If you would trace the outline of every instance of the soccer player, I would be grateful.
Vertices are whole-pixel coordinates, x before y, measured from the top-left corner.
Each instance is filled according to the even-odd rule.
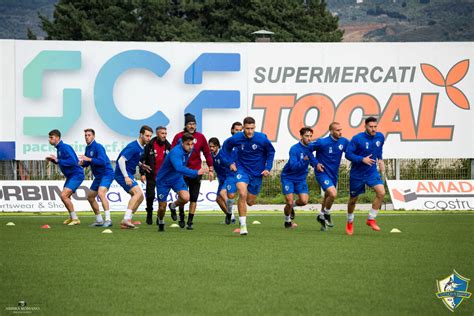
[[[350,173],[350,198],[348,204],[348,209],[346,231],[348,235],[353,235],[353,229],[354,211],[358,196],[365,192],[365,184],[374,189],[376,196],[372,204],[372,208],[369,212],[368,218],[366,224],[376,231],[381,230],[377,224],[375,219],[380,208],[385,194],[385,190],[381,176],[377,169],[377,164],[383,174],[384,170],[384,164],[382,158],[383,147],[385,138],[383,134],[377,131],[377,119],[374,117],[370,117],[365,120],[365,131],[354,136],[351,140],[346,151],[346,158],[352,162]]]
[[[185,117],[185,126],[183,131],[175,135],[171,147],[174,148],[178,143],[184,133],[190,133],[194,138],[194,147],[188,162],[188,167],[194,170],[200,170],[202,165],[201,156],[201,152],[203,153],[209,168],[209,180],[213,180],[214,176],[213,169],[213,163],[208,144],[206,139],[202,133],[196,131],[196,120],[194,115],[186,112]],[[195,213],[200,190],[202,176],[200,175],[197,177],[191,177],[185,176],[184,179],[189,189],[189,193],[190,197],[189,214],[187,223],[188,229],[192,229],[193,224],[193,220]],[[184,204],[179,206],[179,224],[181,228],[184,228],[185,223]],[[177,221],[176,209],[170,208],[172,220]],[[172,202],[169,207],[172,207]]]
[[[320,213],[316,216],[316,220],[321,224],[321,230],[326,231],[328,226],[333,228],[330,211],[337,194],[337,187],[339,168],[343,152],[345,152],[349,143],[348,139],[342,137],[342,127],[340,123],[336,122],[332,122],[329,126],[329,136],[324,138],[320,138],[315,142],[311,143],[310,146],[313,151],[316,150],[316,158],[318,163],[315,169],[315,178],[324,192],[324,196]]]
[[[141,157],[143,154],[144,146],[149,143],[153,132],[152,128],[146,125],[143,125],[140,130],[138,139],[131,142],[121,151],[117,159],[117,163],[115,171],[115,179],[131,196],[129,203],[120,227],[124,229],[132,229],[136,227],[132,222],[132,217],[143,200],[143,193],[134,179],[134,174],[138,165],[147,172],[151,172],[151,168],[147,165],[140,162]]]
[[[285,202],[284,215],[285,217],[284,228],[295,228],[296,224],[292,222],[291,213],[294,205],[303,206],[308,203],[308,188],[306,180],[309,165],[316,167],[317,162],[309,145],[313,135],[313,130],[308,127],[302,127],[299,132],[301,138],[299,142],[291,147],[289,153],[289,159],[282,170],[281,177],[281,182],[283,194],[285,195]],[[298,199],[294,201],[293,193],[298,194]]]
[[[61,134],[59,130],[55,129],[49,132],[49,141],[50,145],[55,146],[57,151],[57,155],[51,155],[45,158],[46,160],[59,165],[61,172],[65,175],[66,179],[61,195],[61,199],[69,213],[69,218],[64,221],[63,224],[71,226],[80,224],[77,214],[74,210],[74,206],[71,199],[72,193],[73,195],[84,179],[84,175],[83,168],[79,164],[78,158],[72,147],[61,140]]]
[[[94,223],[89,226],[93,227],[97,227],[99,226],[108,227],[112,226],[109,203],[106,195],[111,184],[114,179],[114,172],[109,159],[103,146],[95,141],[95,131],[90,128],[84,130],[85,141],[87,145],[85,150],[85,154],[79,157],[79,164],[85,168],[90,166],[94,176],[94,180],[90,188],[87,198],[91,206],[96,217],[96,219]],[[100,199],[104,210],[105,218],[105,223],[100,213],[99,206],[96,200],[97,195]]]
[[[251,206],[255,204],[256,198],[260,191],[263,176],[269,176],[272,167],[275,153],[275,149],[264,133],[259,132],[255,132],[255,120],[251,117],[246,117],[243,122],[243,132],[235,134],[224,142],[222,149],[224,153],[227,157],[232,157],[232,152],[233,148],[237,148],[237,160],[230,165],[232,170],[237,171],[236,176],[237,189],[239,194],[238,206],[240,227],[240,235],[247,235],[248,233],[246,222],[247,209],[247,205]]]
[[[233,211],[233,206],[235,201],[236,185],[236,180],[235,178],[236,172],[232,170],[227,174],[226,179],[227,183],[225,187],[227,192],[226,207],[228,213],[230,213],[231,219],[231,224],[235,223],[235,217]],[[243,126],[241,122],[236,121],[232,124],[231,131],[231,135],[234,135],[235,133],[242,132]],[[233,161],[236,161],[237,148],[233,148]],[[228,221],[228,216],[226,216],[226,221]]]
[[[187,186],[182,176],[186,176],[192,179],[203,175],[208,170],[202,167],[198,170],[194,170],[186,166],[189,158],[192,155],[194,143],[194,136],[188,133],[184,133],[181,137],[181,141],[172,149],[166,157],[161,167],[158,172],[156,180],[157,187],[156,187],[158,198],[158,231],[164,231],[165,225],[164,218],[166,210],[168,196],[171,189],[178,194],[178,199],[170,205],[170,209],[175,209],[185,204],[189,201],[190,197]],[[192,231],[193,227],[188,223],[187,229]]]
[[[152,172],[147,172],[140,168],[141,177],[141,181],[146,183],[146,213],[147,211],[146,223],[150,226],[153,222],[152,218],[153,214],[153,204],[155,199],[156,179],[157,174],[166,156],[171,148],[171,146],[167,139],[167,128],[159,125],[156,129],[156,137],[152,138],[150,142],[144,147],[144,154],[141,160],[141,162],[151,167]],[[158,223],[158,216],[157,218],[157,225]]]

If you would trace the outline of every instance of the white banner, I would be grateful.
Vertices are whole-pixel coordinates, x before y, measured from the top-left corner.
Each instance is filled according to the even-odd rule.
[[[67,211],[60,198],[60,194],[64,185],[64,181],[0,181],[0,212],[58,212]],[[200,194],[197,205],[197,210],[220,210],[216,202],[215,204],[217,185],[217,181],[201,181],[201,187]],[[107,194],[111,211],[126,211],[130,195],[123,190],[123,188],[114,181],[111,186]],[[72,197],[72,200],[76,211],[86,211],[91,210],[90,204],[87,200],[87,194],[92,181],[90,180],[85,180]],[[176,193],[171,191],[167,202],[171,202],[177,199]],[[146,206],[145,199],[140,206],[138,211],[144,211]],[[140,182],[138,182],[143,192],[146,190],[146,185]],[[158,201],[155,198],[154,209],[156,215]],[[101,210],[103,209],[99,199],[97,200]]]
[[[207,138],[217,137],[222,141],[228,137],[232,123],[252,114],[257,120],[257,129],[266,133],[277,149],[276,158],[287,159],[289,147],[299,139],[298,131],[303,125],[313,126],[315,138],[326,135],[329,123],[336,120],[343,125],[343,136],[349,138],[363,130],[363,119],[370,115],[379,117],[379,130],[386,135],[384,158],[474,158],[474,109],[474,70],[469,65],[474,56],[474,43],[467,42],[431,43],[183,43],[28,41],[11,41],[2,46],[0,76],[3,83],[15,82],[12,97],[2,103],[2,113],[15,113],[16,121],[9,115],[1,116],[1,124],[16,132],[13,139],[4,131],[0,143],[0,159],[39,160],[55,150],[48,145],[47,132],[54,128],[61,130],[65,142],[71,144],[80,155],[84,150],[83,128],[95,128],[97,141],[104,144],[111,159],[115,160],[121,149],[136,136],[142,124],[167,126],[170,139],[184,127],[184,113],[191,112],[197,116],[198,128]]]
[[[474,210],[474,180],[388,180],[387,182],[394,209],[417,210]]]

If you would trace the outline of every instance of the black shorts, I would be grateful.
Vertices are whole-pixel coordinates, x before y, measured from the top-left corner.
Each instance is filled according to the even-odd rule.
[[[202,175],[199,176],[195,178],[190,178],[185,176],[184,179],[187,185],[188,185],[190,197],[190,202],[197,202],[197,201],[199,197],[201,183]]]

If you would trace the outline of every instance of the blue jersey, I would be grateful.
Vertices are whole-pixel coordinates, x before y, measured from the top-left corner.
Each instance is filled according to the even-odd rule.
[[[230,169],[230,164],[229,162],[223,154],[222,150],[219,150],[217,154],[215,156],[212,152],[211,154],[213,161],[213,166],[218,178],[221,182],[225,181],[228,175],[232,173]]]
[[[240,132],[227,139],[222,146],[223,152],[226,157],[232,157],[233,153],[232,152],[233,148],[237,148],[237,158],[236,160],[237,168],[243,170],[250,175],[260,177],[262,172],[265,170],[271,171],[275,153],[275,149],[264,133],[255,132],[252,138],[247,138],[243,132]]]
[[[79,160],[75,152],[71,146],[65,143],[61,140],[56,146],[57,152],[57,156],[58,164],[62,173],[67,177],[65,178],[70,178],[76,176],[84,176],[83,168],[79,164]]]
[[[330,136],[324,138],[320,138],[314,142],[312,142],[309,146],[312,150],[312,151],[316,150],[316,160],[324,166],[324,172],[332,179],[337,182],[340,163],[341,161],[343,152],[345,152],[349,143],[349,140],[343,137],[342,137],[337,140]],[[317,171],[314,172],[318,173]]]
[[[308,173],[308,165],[315,167],[317,163],[317,161],[314,156],[310,147],[304,145],[300,142],[299,142],[290,148],[289,155],[289,160],[285,165],[283,169],[281,174],[281,178],[292,181],[305,181]],[[304,158],[307,157],[307,159]]]
[[[90,144],[86,146],[85,155],[91,159],[91,161],[84,161],[83,167],[87,167],[90,166],[93,174],[95,178],[99,178],[105,175],[113,175],[113,171],[110,160],[106,153],[105,148],[94,140]]]
[[[347,147],[346,154],[346,158],[352,162],[350,173],[350,177],[361,179],[372,174],[377,171],[377,163],[370,166],[362,162],[362,159],[367,156],[372,155],[370,158],[375,160],[379,159],[383,159],[382,155],[384,142],[385,138],[383,134],[378,131],[375,136],[370,136],[365,131],[354,136]]]
[[[144,151],[144,147],[140,145],[139,141],[136,140],[129,143],[120,153],[117,159],[117,162],[122,156],[126,158],[126,170],[129,175],[134,175],[137,167],[139,163],[141,157]],[[123,176],[118,163],[116,164],[115,174],[118,175]]]
[[[160,186],[160,183],[173,183],[177,181],[184,176],[194,178],[198,176],[198,170],[191,169],[186,166],[189,158],[192,152],[187,153],[179,142],[169,153],[166,157],[163,163],[158,172],[156,179],[157,186]]]

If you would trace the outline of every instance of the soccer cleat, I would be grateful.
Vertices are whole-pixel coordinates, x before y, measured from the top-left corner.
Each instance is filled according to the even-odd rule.
[[[165,224],[164,223],[162,224],[158,224],[158,231],[160,232],[164,232],[165,230]]]
[[[369,220],[371,219],[367,219],[366,224],[371,227],[374,231],[380,231],[380,228],[376,223],[375,219]]]
[[[179,220],[178,225],[179,223],[180,228],[185,228],[185,216],[184,212],[181,212],[180,210],[179,216]]]
[[[106,220],[103,225],[102,227],[112,227],[113,225],[111,220]]]
[[[70,218],[65,220],[64,220],[63,224],[66,225],[67,225],[72,222],[72,219]]]
[[[290,219],[293,219],[291,220],[295,219],[295,211],[293,207],[292,207],[290,215]]]
[[[152,213],[148,213],[147,211],[146,224],[148,225],[152,225],[153,223]]]
[[[103,227],[104,223],[105,222],[95,222],[91,224],[90,223],[89,227]]]
[[[225,224],[228,225],[231,223],[231,219],[232,215],[231,213],[226,213],[225,218]]]
[[[346,231],[347,235],[352,235],[353,233],[353,223],[351,222],[347,222],[346,227]]]
[[[174,208],[172,203],[169,203],[168,206],[170,210],[171,219],[174,221],[178,220],[177,219],[176,206],[174,206]]]
[[[241,225],[240,228],[240,235],[246,235],[248,234],[247,227],[246,225]]]
[[[134,229],[135,227],[135,225],[130,221],[132,220],[127,220],[123,219],[120,224],[120,228],[123,229]]]
[[[188,230],[193,230],[193,223],[192,222],[188,222],[186,228]]]
[[[288,229],[292,229],[297,227],[297,224],[293,222],[285,222],[284,225],[284,227]]]
[[[321,225],[321,231],[327,231],[326,221],[323,215],[321,215],[321,214],[317,216],[316,219]]]
[[[326,214],[325,212],[324,217],[326,222],[326,226],[330,227],[334,227],[334,224],[332,222],[331,216],[330,214]]]
[[[80,225],[80,223],[81,223],[79,219],[74,219],[76,220],[70,220],[72,221],[68,224],[66,225],[71,226]]]

